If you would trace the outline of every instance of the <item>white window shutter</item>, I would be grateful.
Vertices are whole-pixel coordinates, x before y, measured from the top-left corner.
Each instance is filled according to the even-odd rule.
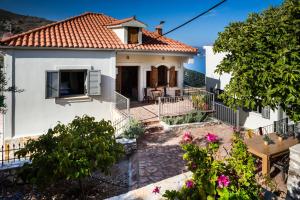
[[[270,119],[270,108],[268,105],[266,108],[265,106],[262,110],[262,114],[261,112],[263,118],[268,119]]]
[[[101,95],[101,71],[99,70],[91,70],[89,71],[88,88],[88,94],[92,96]]]
[[[47,71],[46,74],[46,98],[52,98],[59,97],[59,71]]]

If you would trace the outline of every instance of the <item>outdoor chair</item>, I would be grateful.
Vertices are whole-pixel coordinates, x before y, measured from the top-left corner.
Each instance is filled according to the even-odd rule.
[[[167,94],[167,89],[168,88],[164,87],[164,97],[169,97],[171,96]]]
[[[148,96],[147,92],[148,94],[147,89],[148,88],[144,88],[144,93],[143,102],[148,102],[148,103],[153,99],[149,96]]]
[[[289,154],[286,154],[284,155],[273,162],[274,167],[280,170],[282,174],[282,181],[283,179],[284,183],[286,183],[288,175],[289,163]]]
[[[181,96],[181,91],[182,90],[178,89],[176,90],[175,91],[175,96],[177,100],[183,101],[183,98],[179,96]]]

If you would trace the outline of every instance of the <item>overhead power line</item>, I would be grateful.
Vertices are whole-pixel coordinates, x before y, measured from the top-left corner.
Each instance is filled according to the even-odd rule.
[[[190,23],[200,17],[211,11],[216,8],[228,0],[222,0],[222,1],[216,4],[210,8],[194,17],[193,18],[174,28],[161,35],[162,36],[166,35],[186,25]]]
[[[214,9],[218,7],[227,1],[228,0],[222,0],[222,1],[218,3],[206,10],[196,16],[185,22],[166,32],[161,35],[159,35],[159,36],[155,38],[151,38],[148,42],[154,40],[155,40],[172,32],[188,24],[202,16],[206,14]],[[139,44],[134,47],[134,48],[138,46],[143,45],[141,44]],[[146,43],[142,43],[144,44]]]

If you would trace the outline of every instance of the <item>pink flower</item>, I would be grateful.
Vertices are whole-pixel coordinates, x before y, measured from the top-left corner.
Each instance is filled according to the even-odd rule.
[[[218,136],[217,136],[213,134],[209,133],[206,135],[206,139],[208,142],[212,142],[213,143],[218,141]]]
[[[219,176],[217,182],[218,180],[218,185],[220,188],[227,187],[230,183],[229,177],[224,175],[220,175],[222,176]]]
[[[183,136],[183,140],[186,142],[190,142],[194,139],[193,138],[191,134],[191,132],[187,131],[186,131]]]
[[[160,193],[160,188],[162,187],[155,186],[155,187],[152,192],[153,193],[155,194]]]
[[[193,180],[187,180],[186,183],[186,187],[190,189],[194,187],[194,183]]]
[[[192,169],[196,169],[197,168],[197,164],[193,162],[191,166]]]

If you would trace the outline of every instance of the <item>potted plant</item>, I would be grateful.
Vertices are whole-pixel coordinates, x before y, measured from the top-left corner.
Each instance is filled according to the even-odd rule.
[[[280,142],[284,139],[284,134],[279,132],[277,133],[278,139]]]
[[[271,140],[271,139],[267,134],[263,136],[264,144],[266,145],[270,144]]]

